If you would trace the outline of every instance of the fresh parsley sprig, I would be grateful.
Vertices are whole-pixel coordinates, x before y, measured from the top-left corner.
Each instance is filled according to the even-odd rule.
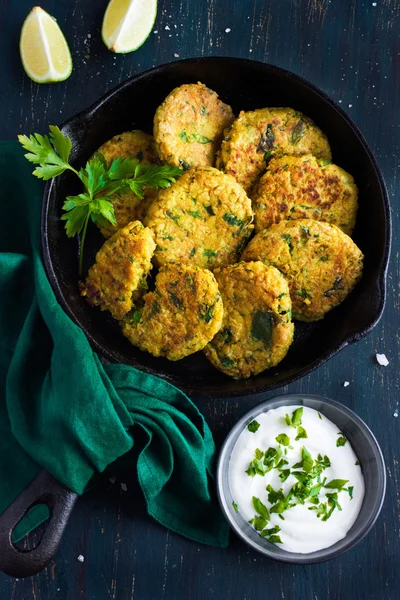
[[[143,165],[136,159],[118,157],[109,164],[101,153],[97,153],[85,166],[78,171],[69,164],[69,159],[72,147],[71,139],[62,133],[58,127],[50,126],[49,136],[43,136],[37,133],[30,136],[18,135],[19,143],[29,152],[25,156],[27,160],[38,166],[33,170],[33,175],[46,181],[62,174],[67,170],[72,171],[81,181],[85,189],[83,193],[67,197],[62,207],[64,213],[61,217],[65,222],[65,229],[68,237],[73,237],[77,234],[81,234],[79,265],[79,276],[82,274],[83,251],[89,219],[104,228],[109,224],[115,225],[116,221],[112,201],[114,195],[133,191],[141,200],[144,196],[146,185],[155,189],[169,187],[183,172],[179,167]]]

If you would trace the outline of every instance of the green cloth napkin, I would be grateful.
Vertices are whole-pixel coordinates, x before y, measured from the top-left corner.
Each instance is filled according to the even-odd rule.
[[[134,444],[133,430],[140,426],[146,440],[131,468],[136,469],[149,514],[166,527],[198,542],[226,547],[228,540],[228,528],[212,492],[213,484],[212,476],[215,448],[210,430],[195,405],[179,390],[167,382],[124,365],[110,364],[103,366],[82,331],[71,321],[58,304],[46,276],[41,256],[40,217],[43,185],[31,175],[32,167],[23,156],[24,152],[17,142],[0,143],[0,455],[0,514],[43,467],[73,491],[82,494],[109,465],[128,452]],[[24,528],[17,533],[19,538],[47,517],[43,507],[36,507],[24,522]]]

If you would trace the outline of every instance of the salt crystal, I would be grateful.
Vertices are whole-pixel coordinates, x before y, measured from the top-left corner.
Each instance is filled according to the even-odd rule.
[[[115,477],[110,477],[109,480],[110,483],[113,484],[115,483],[116,479]]]
[[[231,28],[226,28],[225,31],[227,33],[231,32]]]
[[[178,53],[174,53],[174,57],[177,58],[179,57],[179,54]]]
[[[389,362],[385,354],[381,354],[377,353],[376,355],[376,359],[379,364],[386,367],[389,363]]]
[[[398,411],[397,408],[393,414],[393,417],[398,418],[399,414],[398,415]]]
[[[83,555],[79,555],[77,559],[79,561],[82,563],[84,562],[84,557]]]
[[[153,33],[156,34],[158,33],[158,30],[154,30]]]
[[[350,384],[350,382],[346,381],[343,383],[343,387],[348,387]]]
[[[374,7],[378,6],[377,5],[377,2],[373,2],[372,5]]]
[[[167,24],[165,27],[165,30],[169,31],[170,29],[170,28]]]
[[[350,104],[348,106],[349,108],[353,108],[351,107],[354,105]]]
[[[121,483],[121,488],[125,493],[127,490],[127,485],[125,483]]]

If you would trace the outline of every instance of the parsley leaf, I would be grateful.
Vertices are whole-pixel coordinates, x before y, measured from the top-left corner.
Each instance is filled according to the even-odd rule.
[[[66,170],[70,170],[77,174],[77,172],[68,162],[70,153],[72,146],[71,140],[66,136],[64,136],[58,127],[50,126],[50,133],[49,138],[47,135],[43,136],[36,133],[30,136],[20,135],[18,137],[19,142],[28,153],[24,156],[29,162],[39,165],[33,172],[35,176],[44,180],[48,180],[61,174]]]
[[[290,439],[288,435],[284,433],[281,433],[275,438],[278,443],[284,446],[289,446],[290,442]]]
[[[251,521],[257,531],[261,531],[265,528],[267,524],[267,520],[260,516],[255,516]]]
[[[240,512],[239,511],[238,509],[238,505],[233,501],[232,500],[232,505],[236,513]]]
[[[260,424],[258,421],[254,420],[248,424],[247,428],[250,432],[254,433],[259,429],[260,425]]]
[[[314,461],[313,460],[309,451],[303,446],[302,449],[302,466],[304,471],[308,473],[312,470]]]
[[[270,484],[268,484],[266,488],[268,492],[268,502],[272,504],[276,504],[279,500],[283,500],[284,498],[283,489],[281,488],[278,490],[274,490]]]
[[[141,199],[144,197],[144,188],[147,186],[151,187],[155,189],[160,188],[166,188],[176,181],[176,178],[182,175],[183,173],[182,169],[165,165],[163,166],[137,164],[133,177],[126,180],[127,184],[134,193]]]
[[[270,515],[268,510],[266,506],[262,503],[260,499],[254,496],[252,498],[252,502],[255,509],[257,513],[263,517],[266,521],[270,520]]]
[[[348,482],[348,480],[340,479],[336,479],[332,480],[323,487],[328,488],[338,489],[341,490]]]
[[[290,417],[287,413],[285,416],[285,420],[288,426],[291,426],[295,428],[301,425],[302,421],[303,409],[303,407],[300,407],[293,412],[292,417]]]
[[[90,219],[101,226],[115,225],[116,221],[112,202],[115,192],[124,193],[131,189],[139,198],[143,199],[145,187],[162,188],[170,186],[184,172],[178,167],[146,165],[140,164],[138,159],[125,158],[119,157],[108,163],[103,154],[97,153],[79,172],[68,163],[72,147],[72,143],[69,137],[64,135],[58,127],[50,126],[49,136],[43,136],[37,133],[30,136],[20,135],[18,139],[24,149],[28,151],[25,157],[34,164],[38,165],[32,174],[44,180],[59,176],[67,170],[74,172],[79,177],[86,190],[76,196],[67,196],[62,208],[65,212],[60,219],[65,221],[65,228],[68,237],[73,237],[77,234],[81,234],[79,265],[79,275],[82,274],[83,251],[88,223]]]
[[[297,435],[295,438],[296,442],[297,441],[303,438],[308,438],[308,435],[305,429],[301,426],[300,425],[297,429]]]
[[[343,436],[342,436],[338,438],[336,442],[336,446],[339,447],[343,446],[347,443],[347,439]]]

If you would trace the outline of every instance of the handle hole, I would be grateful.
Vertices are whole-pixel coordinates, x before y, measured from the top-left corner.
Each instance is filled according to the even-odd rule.
[[[32,550],[38,546],[46,530],[51,514],[50,510],[47,505],[40,503],[31,506],[15,527],[12,536],[12,541],[16,548],[27,550]]]

